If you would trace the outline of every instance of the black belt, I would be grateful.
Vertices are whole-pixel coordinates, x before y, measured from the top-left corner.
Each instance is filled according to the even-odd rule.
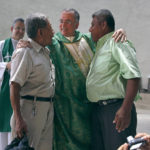
[[[103,106],[115,103],[121,101],[123,101],[123,99],[109,99],[107,100],[99,100],[97,103],[98,105]]]
[[[46,102],[53,102],[53,98],[51,97],[39,97],[27,95],[25,96],[21,96],[22,99],[31,100],[41,101]]]

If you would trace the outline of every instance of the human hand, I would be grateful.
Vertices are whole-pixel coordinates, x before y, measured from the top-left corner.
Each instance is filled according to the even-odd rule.
[[[147,143],[139,149],[144,150],[150,150],[150,135],[149,135],[146,133],[139,133],[134,137],[136,138],[140,138],[141,137],[147,141]],[[126,143],[122,145],[116,150],[128,150],[128,144]]]
[[[150,150],[150,135],[146,133],[139,133],[134,137],[136,138],[140,138],[141,137],[147,141],[145,145],[141,147],[141,150]]]
[[[116,113],[113,123],[117,124],[116,125],[116,130],[119,132],[123,131],[129,126],[131,118],[131,111],[127,110],[129,111],[126,110],[122,107],[120,107],[120,108]]]
[[[7,63],[6,67],[9,71],[11,69],[11,61]]]
[[[128,150],[128,144],[126,143],[122,145],[116,150]]]
[[[25,133],[27,133],[27,126],[25,122],[21,116],[20,118],[16,119],[16,126],[15,130],[16,130],[17,137],[22,138]]]
[[[121,40],[121,42],[123,42],[127,40],[126,32],[122,29],[118,29],[117,32],[116,30],[112,36],[114,38],[115,42],[117,42]]]
[[[16,49],[30,47],[28,48],[32,48],[31,43],[28,41],[26,41],[22,39],[18,41],[20,42],[17,43]]]

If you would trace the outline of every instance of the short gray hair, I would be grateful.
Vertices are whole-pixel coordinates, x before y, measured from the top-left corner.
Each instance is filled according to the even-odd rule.
[[[33,38],[32,39],[36,37],[38,29],[43,28],[45,28],[46,27],[48,22],[46,21],[48,21],[47,16],[43,15],[45,14],[39,13],[35,13],[33,14],[32,14],[28,17],[27,18],[25,22],[26,32],[29,38]]]
[[[112,14],[109,10],[105,9],[102,9],[98,11],[94,13],[93,13],[92,17],[94,18],[95,16],[99,22],[99,23],[103,21],[106,21],[107,22],[107,26],[109,27],[111,31],[114,31],[115,29],[115,22],[114,18]]]
[[[70,12],[74,13],[76,22],[79,22],[80,18],[80,16],[77,10],[73,9],[74,8],[70,8],[68,9],[64,9],[62,12],[66,11],[64,12]]]

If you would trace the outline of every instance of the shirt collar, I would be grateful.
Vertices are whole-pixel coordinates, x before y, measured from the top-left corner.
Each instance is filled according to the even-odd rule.
[[[16,42],[17,44],[18,40],[16,40],[12,38],[11,37],[12,42]]]
[[[111,35],[115,32],[111,32],[107,34],[100,38],[97,43],[97,49],[98,49],[104,45],[104,44],[108,39],[109,38],[113,36]]]
[[[61,41],[65,43],[71,43],[79,41],[82,37],[82,33],[78,32],[80,31],[75,31],[75,35],[72,42],[66,38],[66,37],[61,34],[61,32],[56,33],[54,37],[55,38],[59,41]]]
[[[66,37],[66,35],[65,38],[66,38],[70,41],[73,42],[73,41],[75,37],[75,36]]]
[[[11,39],[13,46],[13,48],[16,49],[16,46],[18,42],[19,41],[12,38]]]
[[[38,52],[40,52],[40,50],[44,48],[45,47],[43,47],[39,44],[33,40],[29,38],[28,40],[30,41],[31,45],[33,48],[34,49]]]

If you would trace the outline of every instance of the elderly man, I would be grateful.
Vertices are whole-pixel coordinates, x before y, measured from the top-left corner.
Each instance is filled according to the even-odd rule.
[[[89,68],[89,64],[90,64],[94,54],[94,45],[90,35],[88,34],[83,34],[78,31],[76,31],[79,25],[79,13],[74,9],[66,9],[61,13],[60,22],[60,32],[56,33],[53,40],[52,44],[49,48],[54,50],[51,52],[51,56],[56,67],[56,89],[54,105],[55,110],[54,127],[54,150],[90,150],[91,130],[91,109],[92,105],[89,102],[86,96],[86,90],[85,86],[86,76],[88,72]]]
[[[21,137],[25,134],[27,134],[30,146],[34,147],[35,150],[52,150],[52,139],[53,117],[53,99],[55,82],[54,81],[54,67],[49,57],[49,52],[45,46],[51,44],[52,39],[53,35],[53,31],[51,25],[46,16],[42,14],[37,13],[33,14],[26,19],[26,31],[30,41],[32,48],[22,48],[16,50],[12,57],[11,71],[11,75],[10,82],[11,82],[10,89],[11,102],[13,110],[12,122],[11,123],[12,129],[12,133],[13,137],[18,136],[16,137]]]
[[[135,107],[133,102],[135,97],[137,93],[139,82],[139,78],[141,77],[139,69],[136,58],[136,54],[135,50],[130,42],[116,43],[112,37],[113,32],[115,27],[115,22],[113,16],[109,10],[102,9],[102,10],[95,12],[92,17],[93,17],[90,29],[91,34],[94,41],[97,42],[96,52],[94,57],[91,63],[89,72],[87,78],[86,84],[87,94],[88,99],[94,104],[92,114],[92,150],[115,150],[122,144],[126,141],[126,137],[130,135],[134,136],[136,133],[136,126],[137,122],[136,113]]]
[[[13,52],[14,51],[19,40],[23,38],[25,30],[24,24],[24,20],[21,18],[16,18],[13,22],[12,26],[11,27],[11,37],[5,40],[1,41],[0,42],[0,112],[0,150],[3,150],[6,145],[10,142],[10,118],[12,114],[12,110],[10,102],[9,82],[10,76],[9,72],[10,72],[11,57]]]

